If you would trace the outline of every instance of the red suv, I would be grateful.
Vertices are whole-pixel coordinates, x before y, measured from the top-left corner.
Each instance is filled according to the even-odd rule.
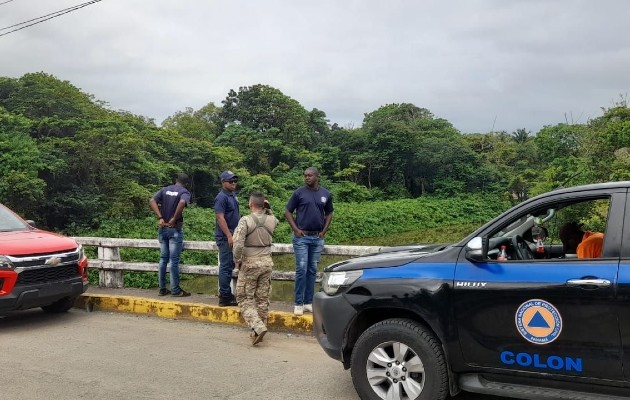
[[[35,228],[0,203],[0,312],[41,307],[45,312],[60,313],[68,311],[74,304],[77,297],[87,289],[88,283],[87,267],[88,263],[81,246],[71,239],[60,235]]]

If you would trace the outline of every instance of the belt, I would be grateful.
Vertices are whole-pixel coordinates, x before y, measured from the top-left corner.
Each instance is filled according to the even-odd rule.
[[[314,231],[305,230],[301,231],[303,232],[305,236],[319,236],[320,231]]]

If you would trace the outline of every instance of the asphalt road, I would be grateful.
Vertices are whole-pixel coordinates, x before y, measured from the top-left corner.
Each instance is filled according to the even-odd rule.
[[[19,399],[220,399],[327,399],[354,400],[358,398],[353,388],[349,371],[343,370],[341,364],[325,355],[313,337],[269,332],[261,346],[252,347],[245,328],[195,322],[167,320],[151,317],[101,312],[88,313],[74,308],[68,314],[48,315],[36,309],[0,317],[0,390],[2,398]],[[456,395],[455,400],[501,400],[493,396]]]

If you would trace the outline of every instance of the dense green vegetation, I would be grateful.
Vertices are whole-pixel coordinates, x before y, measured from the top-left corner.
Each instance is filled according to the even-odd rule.
[[[151,119],[112,109],[67,82],[45,73],[31,73],[18,78],[0,78],[0,201],[44,227],[77,235],[96,232],[105,236],[154,237],[146,200],[160,187],[170,182],[173,172],[183,171],[190,175],[194,207],[186,211],[189,237],[211,241],[214,222],[210,205],[219,188],[218,174],[228,168],[240,174],[241,195],[258,188],[269,195],[279,215],[291,192],[302,183],[301,174],[306,166],[319,167],[323,183],[334,193],[337,210],[328,243],[340,243],[447,225],[480,221],[518,201],[555,187],[630,178],[630,112],[625,97],[585,124],[560,123],[533,133],[520,129],[514,132],[460,132],[449,122],[414,104],[389,104],[366,113],[361,127],[339,127],[321,109],[308,110],[276,88],[260,84],[231,90],[220,104],[209,103],[200,109],[177,111],[158,126]],[[277,234],[280,241],[289,241],[286,223]],[[418,206],[415,199],[426,201]]]
[[[528,197],[561,186],[630,179],[630,109],[624,97],[611,107],[602,110],[602,115],[583,124],[557,123],[534,133],[521,129],[511,132],[460,132],[449,122],[414,104],[388,104],[366,113],[361,127],[342,127],[327,118],[324,110],[308,110],[276,88],[260,84],[230,90],[219,106],[211,102],[201,108],[176,111],[158,127],[153,120],[111,108],[67,82],[45,73],[31,73],[18,78],[0,77],[0,201],[41,226],[74,235],[145,238],[155,238],[156,223],[147,206],[149,197],[160,187],[170,183],[173,173],[183,171],[191,177],[192,206],[185,211],[187,240],[213,240],[214,220],[212,201],[220,187],[217,175],[228,168],[240,175],[241,198],[255,188],[268,194],[279,218],[284,219],[282,211],[292,191],[302,183],[302,171],[309,166],[319,167],[323,184],[333,192],[336,210],[333,225],[326,242],[330,244],[383,245],[456,241],[493,216]],[[123,260],[154,261],[159,257],[156,250],[122,249]],[[216,264],[216,254],[184,251],[183,264]],[[155,274],[129,274],[125,276],[127,286],[154,287],[156,282]],[[217,286],[212,277],[187,280],[183,285],[194,292]],[[276,269],[293,270],[292,255],[275,256]],[[290,242],[289,224],[281,224],[276,233],[275,242]],[[323,257],[322,266],[334,261],[336,257]]]
[[[336,208],[334,226],[327,238],[327,244],[340,244],[392,246],[417,243],[446,243],[459,241],[481,224],[504,210],[509,205],[489,195],[472,195],[441,199],[424,196],[419,198],[373,202],[367,204],[341,203]],[[141,238],[154,237],[156,233],[156,221],[152,216],[138,219],[124,220],[118,219],[105,223],[99,229],[82,232],[88,236]],[[213,210],[194,206],[186,211],[185,239],[197,241],[213,240],[214,217]],[[216,294],[216,277],[184,277],[186,289],[198,293]],[[156,273],[128,273],[124,275],[126,287],[150,288],[157,287]],[[217,265],[216,253],[186,250],[182,254],[182,263],[193,265]],[[156,262],[160,251],[152,249],[123,249],[121,253],[122,260],[131,261]],[[294,271],[295,260],[293,254],[274,255],[274,270]],[[290,230],[287,223],[280,225],[274,237],[274,242],[290,242]],[[343,256],[333,256],[323,255],[320,265],[320,269],[334,262],[347,258]],[[285,284],[277,284],[275,299],[279,300],[290,291]],[[98,271],[90,271],[91,284],[98,284]],[[88,249],[88,256],[95,257],[94,249]]]
[[[440,199],[425,196],[420,198],[383,201],[366,204],[350,203],[341,203],[336,206],[334,226],[326,237],[327,244],[351,244],[362,245],[367,244],[394,245],[415,243],[450,242],[460,240],[477,226],[498,214],[506,208],[509,203],[497,201],[494,196],[470,194],[472,195]],[[82,235],[89,236],[143,238],[152,238],[156,236],[156,222],[153,216],[134,219],[114,219],[102,224],[99,229],[82,231]],[[185,211],[185,239],[195,241],[214,240],[214,212],[210,209],[193,206]],[[216,254],[207,252],[193,251],[185,251],[182,255],[182,263],[198,265],[217,265]],[[153,262],[159,257],[159,251],[150,249],[121,249],[121,257],[125,260]],[[275,233],[273,242],[290,243],[291,233],[288,224],[281,223]],[[293,261],[279,256],[276,261],[276,269],[288,270],[292,268]],[[284,216],[279,212],[280,219],[284,221]]]
[[[415,230],[373,237],[364,237],[353,240],[348,240],[345,244],[357,245],[392,246],[420,243],[450,243],[458,241],[470,233],[479,226],[479,222],[470,222],[470,223],[441,226],[436,228],[417,226]],[[196,293],[217,294],[217,278],[210,276],[200,276],[182,275],[183,286],[186,290]],[[157,288],[157,273],[131,272],[124,272],[125,287],[146,288]],[[155,262],[159,257],[159,251],[147,249],[121,249],[122,260],[133,261]],[[217,265],[216,254],[205,252],[186,251],[182,252],[182,263],[187,264]],[[274,262],[274,270],[291,271],[295,270],[295,257],[291,254],[279,254],[273,256]],[[288,301],[292,295],[293,284],[289,282],[274,282],[273,300]],[[319,267],[320,272],[325,267],[331,264],[349,258],[344,256],[323,255]],[[98,285],[98,270],[90,270],[90,284]],[[87,248],[88,256],[92,258],[96,258],[95,249]],[[101,236],[112,236],[110,232],[92,232],[93,234]],[[203,240],[193,233],[191,240]],[[141,225],[143,222],[135,221]],[[500,207],[499,202],[495,206]],[[133,235],[123,235],[129,237]]]
[[[335,205],[334,228],[330,230],[326,238],[327,244],[336,244],[349,243],[369,237],[380,237],[402,232],[426,230],[432,228],[470,223],[479,224],[498,214],[510,205],[507,201],[502,202],[492,195],[471,194],[464,196],[455,196],[447,198],[437,198],[428,196],[412,199],[389,200],[364,203],[339,203]],[[103,223],[97,230],[85,230],[81,233],[88,236],[147,238],[155,236],[157,224],[154,216],[146,216],[139,218],[114,219]],[[187,240],[214,240],[214,210],[193,205],[185,211],[185,234]],[[274,241],[286,243],[291,242],[291,232],[288,224],[280,224],[274,234]],[[284,220],[284,202],[278,206],[272,205],[279,219]]]

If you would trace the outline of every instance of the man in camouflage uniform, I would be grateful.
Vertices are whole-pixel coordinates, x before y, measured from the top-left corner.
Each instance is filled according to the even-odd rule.
[[[252,344],[255,345],[262,340],[267,331],[266,327],[269,304],[269,297],[271,289],[271,276],[273,264],[271,253],[272,235],[279,221],[272,213],[268,203],[261,192],[253,191],[249,199],[249,206],[252,213],[241,218],[234,232],[233,253],[236,266],[240,270],[236,287],[236,298],[244,319],[253,331],[252,336]]]

